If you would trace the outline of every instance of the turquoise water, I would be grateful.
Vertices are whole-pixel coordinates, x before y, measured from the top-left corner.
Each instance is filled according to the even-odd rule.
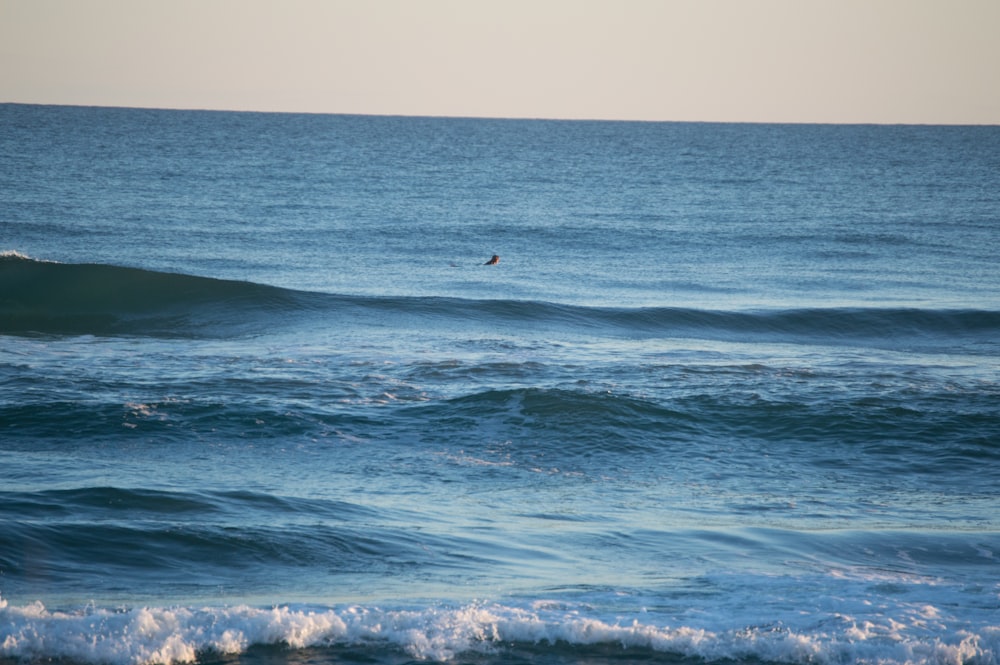
[[[262,662],[569,662],[1000,663],[1000,382],[1000,262],[995,261],[1000,195],[1000,131],[994,127],[883,127],[521,121],[218,113],[2,105],[0,117],[0,661],[89,663]]]

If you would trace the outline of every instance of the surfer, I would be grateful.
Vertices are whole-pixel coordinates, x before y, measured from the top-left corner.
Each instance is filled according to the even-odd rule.
[[[497,255],[493,255],[491,259],[487,261],[484,265],[495,265],[499,263],[500,257]]]

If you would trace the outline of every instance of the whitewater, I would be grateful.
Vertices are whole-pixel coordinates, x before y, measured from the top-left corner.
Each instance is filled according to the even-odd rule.
[[[303,663],[1000,663],[1000,263],[995,260],[1000,220],[1000,132],[997,128],[524,121],[206,112],[0,105],[0,663],[297,665]]]

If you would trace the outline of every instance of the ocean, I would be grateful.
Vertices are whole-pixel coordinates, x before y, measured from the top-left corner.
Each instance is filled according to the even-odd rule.
[[[44,106],[0,104],[0,665],[55,663],[62,665],[325,665],[334,663],[609,664],[999,664],[1000,645],[1000,127],[647,123],[275,114]]]

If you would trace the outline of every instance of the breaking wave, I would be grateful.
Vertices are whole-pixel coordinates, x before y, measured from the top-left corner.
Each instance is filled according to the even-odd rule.
[[[521,606],[500,604],[384,609],[355,605],[335,608],[280,606],[265,609],[249,607],[147,607],[113,610],[90,607],[72,611],[53,611],[38,603],[14,607],[0,599],[0,616],[6,631],[0,655],[21,660],[58,659],[76,663],[131,665],[215,662],[220,656],[252,653],[255,648],[270,646],[290,650],[329,651],[332,662],[338,651],[351,650],[350,659],[366,662],[397,662],[402,654],[418,660],[475,662],[485,657],[498,662],[530,656],[531,662],[562,662],[567,658],[589,662],[618,662],[630,656],[646,661],[794,663],[837,662],[876,663],[998,663],[1000,631],[990,626],[978,626],[978,632],[959,627],[942,637],[925,628],[949,620],[943,611],[931,606],[900,607],[889,616],[858,618],[842,615],[828,617],[824,625],[785,625],[779,621],[762,625],[711,628],[664,624],[640,613],[633,617],[605,618],[587,608],[546,601],[529,602]]]

